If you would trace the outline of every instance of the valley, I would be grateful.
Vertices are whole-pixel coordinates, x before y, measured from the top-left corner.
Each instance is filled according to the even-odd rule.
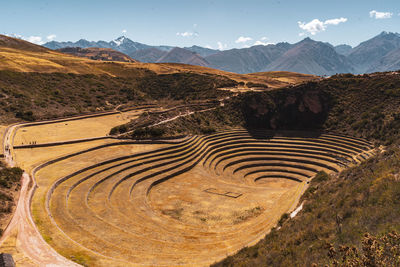
[[[400,76],[398,71],[358,75],[338,74],[327,78],[285,71],[260,72],[240,74],[199,66],[176,63],[144,63],[133,61],[114,51],[98,49],[77,50],[81,55],[61,53],[14,38],[0,36],[0,101],[0,131],[2,139],[1,191],[8,195],[0,201],[9,208],[2,210],[0,252],[11,254],[17,266],[232,266],[324,264],[346,263],[341,247],[360,249],[365,243],[362,238],[393,238],[385,244],[385,257],[394,258],[399,227],[398,192],[400,124]],[[192,55],[190,64],[202,60]],[[274,69],[287,64],[283,59]],[[122,57],[123,62],[115,61],[114,57]]]
[[[11,158],[34,179],[33,195],[31,207],[34,225],[32,232],[36,229],[48,244],[66,258],[85,265],[104,265],[125,266],[130,262],[147,265],[207,265],[244,246],[257,242],[278,220],[281,214],[294,209],[299,197],[305,189],[311,177],[319,171],[336,172],[350,164],[355,164],[374,154],[371,144],[361,140],[332,135],[317,136],[306,133],[290,134],[263,131],[250,133],[243,130],[233,130],[203,137],[197,136],[168,141],[141,143],[108,139],[70,144],[53,144],[57,142],[98,137],[107,133],[112,126],[109,122],[122,123],[112,116],[124,118],[131,116],[132,112],[110,115],[23,124],[10,129],[8,136]],[[19,230],[17,235],[5,235],[2,250],[14,254],[17,263],[29,262],[26,255],[38,264],[42,261],[26,249],[26,230]],[[35,136],[36,144],[23,145],[27,136]],[[38,236],[38,247],[44,249],[49,246]],[[88,127],[83,136],[79,131],[83,126]],[[15,249],[24,251],[25,255],[17,254]],[[61,263],[64,259],[52,259]],[[15,242],[22,245],[9,246]],[[137,110],[134,114],[140,113],[144,110]]]

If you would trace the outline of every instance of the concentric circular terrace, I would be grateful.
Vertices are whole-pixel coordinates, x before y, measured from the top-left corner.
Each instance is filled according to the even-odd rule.
[[[278,134],[266,131],[248,132],[241,129],[204,136],[192,136],[172,144],[148,145],[146,151],[138,151],[132,142],[114,142],[61,157],[34,168],[33,174],[38,186],[32,202],[32,207],[35,221],[44,238],[61,254],[78,262],[90,265],[124,266],[129,265],[207,265],[259,240],[276,224],[282,214],[295,208],[299,197],[315,174],[320,171],[337,172],[350,165],[355,164],[373,155],[372,145],[364,140],[332,134],[282,133]]]

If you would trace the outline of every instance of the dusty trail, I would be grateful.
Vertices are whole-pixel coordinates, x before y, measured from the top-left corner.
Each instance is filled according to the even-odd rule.
[[[185,117],[191,115],[195,113],[200,113],[212,110],[214,110],[217,108],[213,107],[215,108],[202,109],[204,110],[196,111],[192,111],[182,114],[176,116],[171,118],[167,119],[164,120],[149,126],[150,127],[152,127],[167,123],[168,122],[173,121],[181,117]]]
[[[81,266],[69,260],[68,260],[59,254],[49,245],[45,241],[39,232],[33,220],[30,208],[31,199],[36,188],[36,184],[27,173],[24,173],[21,179],[21,188],[20,195],[15,212],[10,222],[6,228],[0,240],[0,246],[16,232],[17,234],[16,241],[17,249],[22,251],[26,257],[39,266]],[[4,137],[4,156],[6,163],[10,166],[15,166],[15,162],[13,160],[12,149],[14,130],[20,125],[13,125],[8,128]],[[28,186],[32,184],[30,188]]]
[[[30,209],[30,197],[33,193],[36,187],[32,186],[29,190],[30,178],[28,174],[24,173],[22,177],[22,182],[20,196],[13,218],[7,227],[0,241],[0,245],[16,231],[17,231],[17,243],[18,249],[23,251],[25,255],[30,258],[33,262],[39,266],[79,266],[79,265],[66,259],[60,255],[45,242],[36,227],[31,216]]]

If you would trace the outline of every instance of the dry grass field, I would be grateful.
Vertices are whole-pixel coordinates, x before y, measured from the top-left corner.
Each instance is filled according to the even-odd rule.
[[[127,123],[136,118],[144,111],[141,110],[134,110],[132,111],[107,115],[108,116],[94,117],[76,120],[63,121],[55,123],[34,125],[36,126],[23,127],[16,132],[14,139],[14,145],[26,145],[34,143],[38,144],[56,142],[60,142],[72,140],[101,137],[107,136],[111,128]]]
[[[47,147],[26,148],[20,149],[14,149],[14,158],[18,165],[28,173],[32,170],[34,166],[48,161],[54,158],[74,153],[91,148],[92,147],[99,146],[107,144],[115,143],[117,141],[113,139],[102,139],[100,140],[96,140],[73,144],[69,144]]]
[[[283,214],[295,208],[299,198],[314,175],[320,171],[337,172],[348,166],[354,165],[373,154],[372,145],[360,139],[327,134],[316,136],[304,134],[297,135],[262,131],[250,133],[244,130],[234,130],[206,136],[194,136],[178,141],[174,144],[131,144],[108,139],[50,147],[13,149],[17,164],[32,172],[38,186],[32,200],[31,208],[35,222],[44,239],[61,255],[80,264],[91,266],[183,265],[204,266],[221,259],[245,246],[253,244],[262,238],[277,222]],[[18,128],[15,137],[16,143],[34,132],[39,142],[59,141],[62,137],[69,140],[83,137],[75,130],[86,124],[85,137],[99,136],[113,125],[109,116],[91,118],[90,126],[103,129],[95,129],[89,134],[88,119],[53,124],[59,139],[54,139],[54,133],[49,134],[50,124]],[[43,164],[53,158],[52,164]],[[20,256],[22,263],[27,260]]]

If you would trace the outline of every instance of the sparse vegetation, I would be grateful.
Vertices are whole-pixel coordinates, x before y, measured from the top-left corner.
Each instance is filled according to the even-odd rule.
[[[382,235],[378,237],[371,235],[368,233],[365,234],[362,242],[362,246],[359,250],[357,247],[341,246],[337,249],[329,243],[329,249],[328,256],[330,259],[330,264],[334,266],[348,266],[352,267],[361,266],[400,266],[400,234],[394,231]]]
[[[268,85],[267,84],[255,83],[251,82],[247,82],[246,85],[249,88],[264,88],[264,89],[268,88]]]
[[[52,118],[98,111],[108,110],[120,104],[125,104],[129,106],[133,106],[155,100],[174,101],[178,100],[182,103],[186,101],[212,99],[229,95],[230,91],[218,90],[217,88],[237,83],[227,78],[216,75],[207,75],[191,73],[182,73],[158,75],[154,72],[142,69],[132,69],[130,78],[112,77],[107,75],[51,73],[26,73],[7,71],[0,71],[0,92],[4,97],[0,98],[1,107],[0,112],[0,119],[6,122],[10,122],[15,118],[28,121],[33,121],[39,119]]]
[[[125,125],[120,125],[112,128],[110,131],[110,135],[121,134],[122,134],[128,131],[128,126],[124,124]]]
[[[166,131],[162,128],[158,127],[147,127],[143,128],[139,128],[133,131],[132,135],[132,138],[137,139],[152,139],[161,137],[165,132]]]
[[[237,212],[233,214],[234,219],[233,222],[235,224],[241,223],[251,218],[259,216],[263,211],[264,210],[262,207],[258,206],[253,208],[245,210],[244,211],[239,213]]]
[[[389,73],[377,73],[369,76],[337,75],[319,82],[308,82],[298,86],[265,92],[252,92],[244,93],[227,101],[224,106],[214,110],[178,119],[164,125],[167,134],[174,134],[174,132],[202,134],[196,124],[209,126],[215,129],[228,129],[233,127],[260,128],[283,130],[306,130],[334,132],[374,140],[378,143],[387,145],[392,143],[400,137],[400,98],[387,91],[400,89],[400,75]]]
[[[16,167],[12,168],[8,168],[0,161],[0,237],[3,231],[4,224],[7,223],[12,211],[14,206],[15,206],[14,199],[17,195],[18,191],[20,187],[20,180],[23,172],[20,168]]]

